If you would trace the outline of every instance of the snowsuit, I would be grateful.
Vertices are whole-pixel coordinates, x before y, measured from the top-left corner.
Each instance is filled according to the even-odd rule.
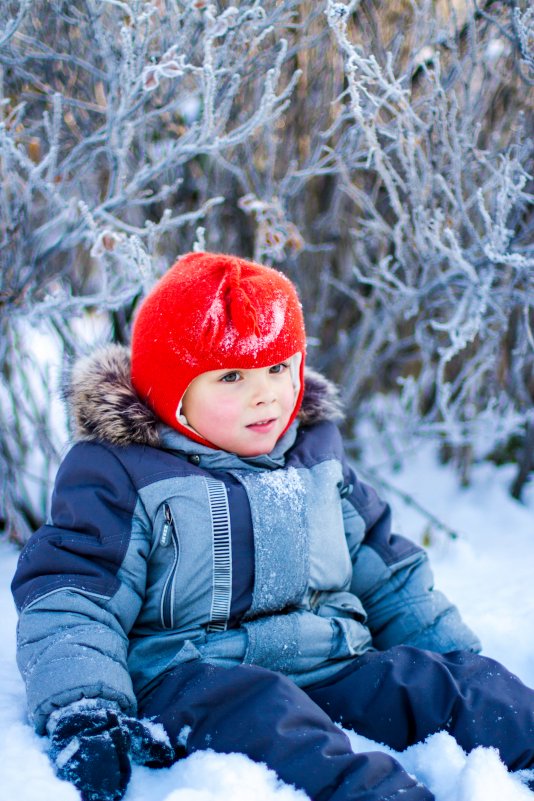
[[[129,382],[128,351],[114,345],[74,370],[69,397],[80,437],[59,468],[49,522],[33,536],[21,555],[12,590],[19,610],[18,662],[26,683],[30,717],[41,734],[51,712],[81,698],[97,698],[118,705],[125,713],[153,716],[163,723],[179,754],[209,747],[221,752],[240,751],[265,763],[319,801],[399,799],[414,801],[433,798],[385,754],[354,755],[344,733],[332,720],[400,750],[444,727],[468,750],[479,744],[498,746],[504,761],[514,770],[534,764],[533,693],[501,666],[475,654],[480,644],[448,600],[434,588],[425,553],[411,542],[391,533],[389,508],[357,478],[346,459],[335,418],[338,413],[332,386],[309,370],[301,414],[269,455],[246,458],[208,448],[161,424],[137,398]]]

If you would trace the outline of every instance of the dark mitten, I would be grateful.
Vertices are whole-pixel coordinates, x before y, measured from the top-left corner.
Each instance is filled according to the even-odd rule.
[[[130,753],[134,762],[155,768],[170,766],[177,756],[162,726],[154,724],[149,721],[143,721],[130,717],[123,716],[122,721],[129,733],[131,740]]]
[[[174,753],[167,739],[155,737],[151,726],[121,713],[116,709],[89,702],[74,704],[58,713],[49,729],[51,733],[51,749],[50,754],[60,778],[70,781],[78,788],[84,801],[117,801],[123,797],[131,774],[130,755],[136,762],[158,766],[169,765],[173,761]]]

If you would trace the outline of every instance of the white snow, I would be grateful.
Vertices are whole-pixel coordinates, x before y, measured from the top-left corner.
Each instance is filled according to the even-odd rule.
[[[461,490],[451,469],[438,465],[431,447],[418,447],[397,474],[381,469],[381,474],[395,486],[407,492],[461,536],[454,541],[435,528],[430,531],[430,552],[438,587],[451,597],[483,641],[484,653],[499,660],[516,672],[524,682],[534,687],[534,486],[527,491],[524,505],[512,500],[506,491],[513,475],[513,468],[484,464],[474,469],[472,487]],[[16,565],[17,551],[12,545],[0,541],[0,780],[2,801],[40,801],[48,797],[60,801],[80,801],[76,789],[56,778],[46,756],[46,740],[37,736],[26,722],[24,690],[15,662],[15,636],[16,616],[8,587]],[[306,795],[278,781],[274,773],[238,754],[218,755],[210,751],[197,753],[164,771],[136,767],[124,801],[305,801]],[[510,775],[494,750],[479,748],[467,756],[449,734],[442,732],[396,756],[405,768],[433,791],[437,801],[530,801],[534,796],[516,776]],[[387,494],[394,508],[395,529],[419,541],[428,534],[428,522],[412,507],[405,505],[396,494]],[[354,751],[389,750],[354,734],[349,733]]]

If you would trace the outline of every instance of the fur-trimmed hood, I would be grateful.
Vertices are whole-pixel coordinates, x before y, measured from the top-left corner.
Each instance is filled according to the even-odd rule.
[[[103,347],[92,354],[76,361],[66,376],[63,393],[66,400],[75,440],[103,440],[112,444],[122,446],[135,443],[156,447],[161,445],[161,422],[155,414],[138,396],[131,383],[130,372],[130,350],[124,346],[113,344]],[[333,383],[312,369],[306,367],[304,396],[298,420],[306,426],[324,420],[339,420],[343,417],[338,391]]]

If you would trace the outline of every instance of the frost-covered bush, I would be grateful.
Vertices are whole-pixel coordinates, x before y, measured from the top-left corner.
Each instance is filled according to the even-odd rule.
[[[533,437],[533,285],[533,18],[528,3],[465,0],[253,1],[240,2],[108,0],[0,0],[0,302],[2,309],[0,354],[3,515],[13,536],[22,540],[44,514],[51,475],[64,442],[35,384],[47,385],[53,376],[30,367],[24,326],[43,331],[65,359],[87,346],[77,320],[99,315],[106,336],[125,340],[135,302],[179,254],[196,247],[237,253],[280,266],[298,283],[308,322],[310,361],[340,382],[348,406],[347,431],[378,393],[398,394],[401,404],[379,406],[400,409],[388,424],[439,438],[458,454],[485,455],[513,434],[523,446]],[[528,474],[530,449],[524,446],[523,477]],[[35,461],[37,429],[41,456]]]
[[[0,183],[0,233],[2,325],[1,376],[2,498],[0,512],[14,537],[25,540],[29,524],[43,517],[44,505],[29,490],[38,417],[34,402],[22,403],[21,392],[32,400],[31,381],[14,382],[13,375],[29,371],[21,324],[60,334],[62,351],[72,357],[80,347],[70,321],[90,310],[107,311],[124,336],[132,303],[180,253],[202,243],[204,218],[229,195],[228,207],[238,208],[232,179],[211,181],[211,173],[236,162],[236,148],[247,147],[253,153],[258,130],[275,125],[285,111],[298,74],[284,68],[288,45],[283,33],[292,22],[292,2],[274,4],[269,12],[257,0],[219,8],[204,2],[89,0],[28,0],[18,3],[2,0],[0,7]],[[57,459],[58,442],[51,425],[39,425],[39,447]]]
[[[396,25],[386,46],[387,16],[380,18],[373,4],[329,2],[328,19],[343,57],[347,85],[332,133],[339,172],[339,190],[347,195],[342,220],[350,229],[338,289],[359,307],[358,324],[352,319],[336,333],[350,356],[341,371],[348,400],[360,398],[365,393],[398,384],[406,414],[401,424],[408,429],[440,434],[465,457],[466,449],[486,456],[497,441],[519,425],[532,429],[534,422],[534,217],[532,201],[534,157],[534,100],[528,75],[533,43],[525,31],[532,22],[531,11],[507,13],[506,4],[490,3],[492,15],[468,3],[398,3]]]

